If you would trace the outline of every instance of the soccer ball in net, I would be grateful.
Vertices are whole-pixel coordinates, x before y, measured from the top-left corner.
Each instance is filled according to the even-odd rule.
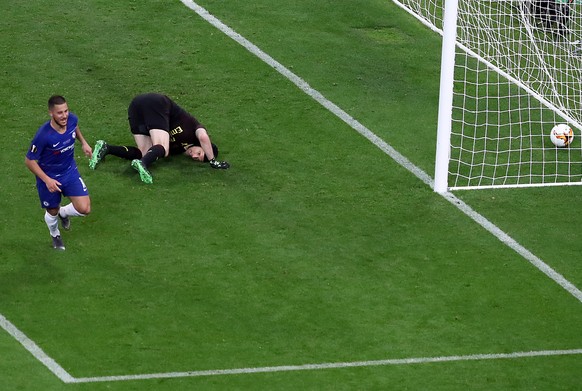
[[[569,125],[565,124],[559,124],[554,126],[551,130],[550,135],[551,142],[557,147],[566,147],[572,143],[574,137],[574,133],[572,129]]]

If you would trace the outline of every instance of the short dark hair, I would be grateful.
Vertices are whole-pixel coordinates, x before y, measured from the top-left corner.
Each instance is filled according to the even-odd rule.
[[[219,153],[218,148],[214,143],[211,143],[214,156],[214,158],[217,158]],[[204,161],[209,161],[208,157],[205,154]]]
[[[63,96],[59,95],[54,95],[50,97],[48,101],[48,108],[51,109],[56,105],[60,105],[66,103],[66,99]]]

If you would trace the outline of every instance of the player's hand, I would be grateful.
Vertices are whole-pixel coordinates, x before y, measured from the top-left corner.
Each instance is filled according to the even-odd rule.
[[[91,146],[87,143],[86,142],[82,144],[82,149],[84,153],[87,157],[91,157],[92,155],[92,150]]]
[[[228,162],[224,161],[218,161],[215,159],[213,159],[209,161],[211,167],[217,169],[228,169],[230,166]]]
[[[61,186],[61,183],[55,179],[49,178],[45,183],[48,190],[52,193],[57,192],[61,192],[61,190],[59,186]]]

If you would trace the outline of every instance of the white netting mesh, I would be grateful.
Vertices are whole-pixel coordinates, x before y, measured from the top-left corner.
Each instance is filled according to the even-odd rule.
[[[568,184],[581,184],[582,170],[581,126],[582,122],[582,16],[579,4],[569,1],[510,0],[500,1],[459,0],[457,24],[452,129],[449,170],[449,189],[458,188]],[[444,0],[393,0],[434,30],[442,34]],[[548,135],[556,123],[569,123],[575,130],[574,142],[567,148],[555,148]]]

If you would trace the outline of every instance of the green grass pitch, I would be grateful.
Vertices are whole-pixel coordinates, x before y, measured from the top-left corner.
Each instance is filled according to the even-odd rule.
[[[0,312],[73,377],[84,378],[417,358],[582,349],[582,303],[261,60],[177,1],[69,1],[61,3],[0,1],[3,22],[0,26],[0,120],[5,138],[0,151]],[[198,4],[299,76],[430,175],[434,170],[440,39],[388,0],[317,0],[273,1],[201,0]],[[5,331],[0,329],[0,389],[7,390],[388,390],[573,390],[580,386],[581,354],[185,377],[64,384]],[[93,172],[77,144],[77,162],[91,193],[93,212],[86,218],[72,220],[72,231],[63,233],[67,251],[53,252],[32,176],[22,162],[33,134],[47,117],[46,102],[51,94],[64,94],[90,144],[101,138],[115,144],[132,144],[125,113],[132,96],[149,90],[167,93],[204,123],[232,169],[220,172],[176,156],[153,165],[154,185],[144,186],[126,161],[110,157]],[[580,188],[553,188],[462,192],[457,196],[574,284],[582,288]]]

